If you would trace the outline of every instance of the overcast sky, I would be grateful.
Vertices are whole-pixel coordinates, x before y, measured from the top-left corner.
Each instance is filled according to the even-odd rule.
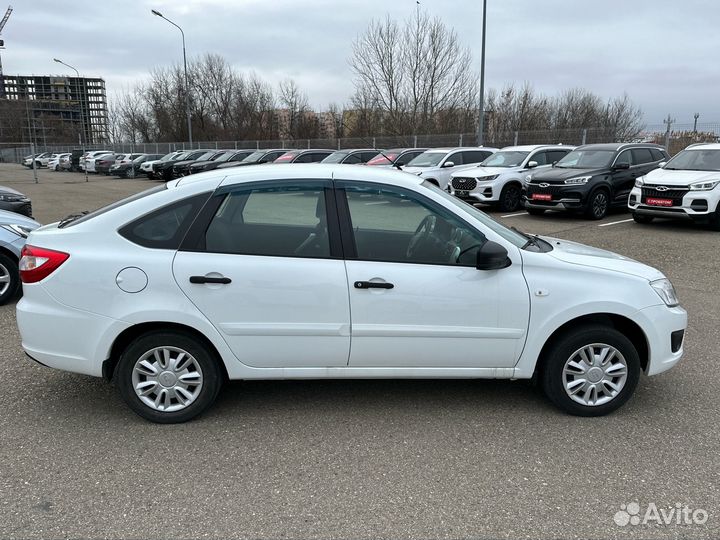
[[[14,11],[2,35],[7,48],[1,52],[5,74],[69,74],[67,69],[51,60],[55,56],[77,67],[83,75],[104,77],[110,95],[146,77],[152,67],[182,61],[180,32],[149,12],[153,7],[184,28],[190,57],[210,52],[221,54],[239,70],[254,71],[273,84],[288,77],[296,80],[319,110],[331,102],[345,104],[352,92],[352,76],[348,63],[352,40],[366,28],[371,19],[386,15],[401,19],[415,10],[415,0],[73,0],[59,4],[56,0],[14,0]],[[692,123],[694,111],[701,114],[700,122],[720,122],[720,31],[720,0],[488,0],[487,85],[498,89],[507,83],[529,81],[537,90],[551,95],[570,87],[585,87],[606,98],[626,93],[643,109],[647,124],[658,124],[670,112],[679,122]],[[422,7],[456,30],[462,42],[470,47],[479,66],[480,53],[481,0],[422,0]]]

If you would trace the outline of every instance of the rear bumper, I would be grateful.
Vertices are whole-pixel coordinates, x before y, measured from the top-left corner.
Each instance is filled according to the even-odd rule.
[[[44,290],[41,284],[24,285],[24,296],[17,305],[16,314],[24,351],[31,358],[42,365],[66,371],[99,377],[102,376],[102,366],[108,355],[115,337],[130,325],[121,321],[66,306],[58,302]]]

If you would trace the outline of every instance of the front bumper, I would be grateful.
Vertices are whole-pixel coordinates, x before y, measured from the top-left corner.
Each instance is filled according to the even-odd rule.
[[[526,208],[552,210],[567,210],[574,211],[583,209],[592,186],[588,184],[575,185],[555,184],[549,184],[542,188],[539,184],[526,183],[523,189],[523,195],[522,200]],[[536,199],[534,196],[544,197],[544,199]]]
[[[14,212],[32,218],[32,204],[30,200],[25,198],[18,201],[0,201],[0,210],[4,210]]]
[[[690,219],[696,221],[705,221],[716,212],[720,210],[720,189],[716,188],[708,191],[693,191],[678,189],[678,196],[668,196],[668,200],[672,201],[672,206],[649,205],[647,195],[638,187],[634,187],[631,191],[628,201],[628,207],[634,213],[654,217]],[[660,195],[654,198],[665,198]]]
[[[646,375],[650,376],[658,374],[670,369],[679,362],[684,353],[684,340],[678,341],[679,332],[687,329],[687,312],[679,306],[670,308],[664,305],[657,305],[638,311],[636,317],[647,338],[649,355],[648,363],[646,367]]]

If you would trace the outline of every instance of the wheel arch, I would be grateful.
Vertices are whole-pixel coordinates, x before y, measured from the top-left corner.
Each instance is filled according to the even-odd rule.
[[[566,322],[556,329],[545,342],[539,354],[533,375],[534,380],[542,370],[547,359],[547,351],[564,335],[569,331],[585,324],[599,324],[613,328],[621,333],[631,341],[637,350],[640,361],[642,371],[646,372],[648,367],[650,350],[646,334],[636,322],[622,315],[611,313],[596,313],[577,317]]]
[[[117,336],[112,344],[108,359],[103,362],[102,369],[102,375],[104,379],[108,381],[112,380],[118,362],[123,351],[132,341],[147,333],[161,331],[170,331],[175,330],[189,335],[193,338],[204,344],[213,355],[220,368],[225,380],[229,378],[226,366],[216,346],[203,333],[192,327],[181,323],[161,321],[139,323],[125,329]]]
[[[19,262],[19,258],[18,257],[15,253],[8,249],[4,247],[0,247],[0,254],[7,256],[12,260],[17,263]]]

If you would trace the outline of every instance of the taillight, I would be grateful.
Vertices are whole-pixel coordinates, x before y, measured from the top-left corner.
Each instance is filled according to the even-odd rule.
[[[53,272],[69,258],[69,254],[62,252],[34,246],[26,244],[22,250],[19,265],[20,278],[23,283],[35,283],[41,281]]]

